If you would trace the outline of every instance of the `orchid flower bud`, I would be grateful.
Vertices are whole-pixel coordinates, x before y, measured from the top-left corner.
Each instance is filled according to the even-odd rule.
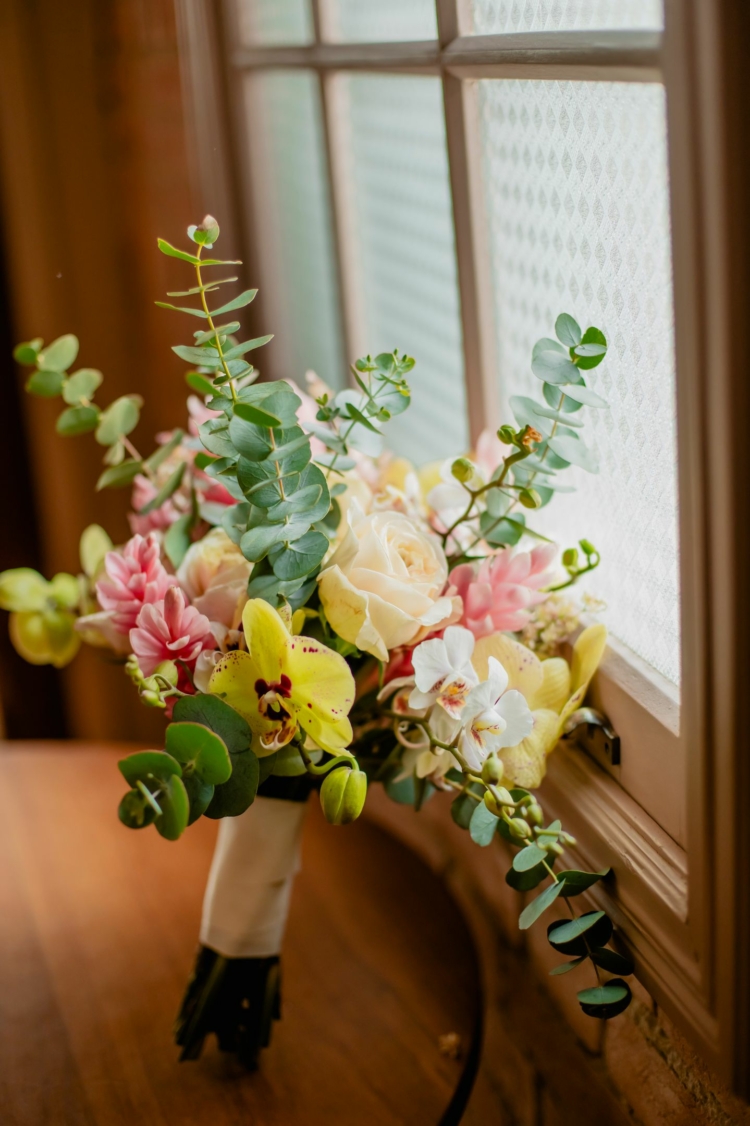
[[[367,791],[367,775],[355,765],[351,768],[345,766],[334,769],[326,777],[321,786],[320,795],[321,806],[325,817],[329,824],[336,825],[349,824],[358,818],[364,807]]]

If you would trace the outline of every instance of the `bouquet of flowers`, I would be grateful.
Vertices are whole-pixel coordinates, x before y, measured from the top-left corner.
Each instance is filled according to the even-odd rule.
[[[356,360],[349,389],[334,394],[311,372],[304,390],[289,381],[261,382],[248,356],[272,337],[240,341],[236,313],[255,298],[251,289],[210,308],[218,289],[237,280],[205,273],[236,264],[210,256],[220,228],[209,216],[187,231],[194,249],[182,251],[159,239],[159,249],[192,269],[195,285],[171,296],[191,303],[158,305],[199,321],[191,342],[172,349],[188,366],[187,426],[159,436],[156,450],[144,456],[132,442],[142,400],[129,394],[102,408],[94,401],[103,375],[90,367],[72,371],[79,345],[73,335],[18,345],[16,361],[33,366],[27,391],[65,401],[56,428],[62,436],[91,432],[106,452],[97,488],[132,487],[131,539],[116,547],[100,526],[87,527],[81,538],[81,574],[45,577],[25,567],[0,574],[0,606],[10,612],[10,634],[18,653],[33,663],[61,666],[72,660],[82,641],[118,654],[143,703],[166,712],[164,748],[131,753],[118,764],[127,787],[117,812],[123,825],[176,840],[201,816],[222,820],[205,898],[198,959],[178,1018],[177,1037],[185,1058],[196,1057],[208,1032],[252,1067],[278,1012],[280,952],[306,799],[315,788],[328,823],[345,826],[361,815],[369,786],[379,782],[394,800],[420,806],[437,790],[453,792],[452,819],[485,848],[499,835],[516,849],[507,883],[523,892],[542,889],[524,908],[518,925],[529,928],[559,896],[571,906],[571,919],[550,924],[549,942],[571,958],[552,972],[566,972],[589,959],[598,982],[578,995],[585,1013],[604,1019],[623,1011],[630,999],[628,959],[608,947],[613,925],[601,910],[575,915],[570,902],[608,873],[555,869],[571,838],[557,821],[547,825],[534,792],[544,778],[546,758],[579,720],[587,688],[605,647],[606,630],[598,623],[581,629],[580,606],[561,593],[600,563],[589,541],[563,551],[533,528],[533,513],[570,488],[558,480],[570,464],[596,472],[594,453],[580,438],[584,409],[606,409],[607,403],[586,384],[585,372],[604,361],[608,344],[602,332],[562,314],[555,323],[556,339],[539,339],[530,358],[542,395],[511,399],[515,421],[481,437],[473,454],[418,469],[384,449],[383,429],[410,405],[409,375],[416,361],[396,351]]]

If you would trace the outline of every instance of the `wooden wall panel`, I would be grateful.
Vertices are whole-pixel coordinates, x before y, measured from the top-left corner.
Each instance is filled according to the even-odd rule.
[[[132,390],[147,400],[135,439],[147,448],[155,431],[181,423],[182,364],[168,350],[185,335],[185,326],[155,308],[152,301],[184,279],[179,267],[156,252],[155,234],[179,241],[188,223],[195,220],[189,185],[174,12],[171,0],[5,0],[0,7],[0,34],[4,47],[0,81],[0,194],[15,339],[74,332],[82,339],[80,362],[104,371],[103,403]],[[76,568],[79,531],[92,520],[104,524],[117,541],[127,534],[125,493],[93,493],[102,453],[90,436],[64,440],[54,435],[55,404],[24,397],[24,415],[32,457],[31,472],[37,501],[44,566],[48,572]],[[158,717],[139,706],[121,670],[87,649],[63,675],[70,733],[82,737],[149,738],[161,728]]]

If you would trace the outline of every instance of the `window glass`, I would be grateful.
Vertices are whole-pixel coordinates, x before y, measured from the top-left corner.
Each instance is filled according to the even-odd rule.
[[[661,29],[663,25],[663,0],[472,0],[473,30],[478,34],[597,29]]]
[[[318,79],[309,72],[267,72],[247,79],[248,117],[253,131],[248,148],[262,222],[259,234],[263,275],[257,283],[266,289],[267,305],[275,322],[266,329],[277,336],[267,348],[277,350],[275,370],[303,385],[305,372],[312,368],[332,387],[342,387],[347,379],[340,343],[341,337],[329,191]]]
[[[264,46],[288,44],[307,44],[312,42],[314,37],[310,0],[237,0],[237,18],[242,45]]]
[[[417,365],[411,374],[414,401],[410,410],[387,425],[387,441],[393,449],[419,463],[462,450],[468,444],[457,275],[441,85],[439,78],[399,76],[357,76],[345,79],[347,115],[343,151],[348,162],[356,259],[364,318],[364,347],[372,354],[397,348],[415,357]]]
[[[377,4],[369,0],[331,0],[331,19],[333,38],[343,41],[368,41],[373,42],[427,40],[438,38],[434,0],[378,0]]]
[[[604,331],[611,347],[605,363],[587,373],[587,382],[608,400],[611,410],[586,409],[586,441],[598,451],[601,468],[598,477],[570,468],[564,478],[578,489],[536,514],[536,527],[569,544],[581,537],[590,538],[603,554],[603,566],[590,577],[587,588],[604,599],[608,608],[603,618],[617,637],[675,684],[680,677],[674,344],[665,106],[664,88],[654,84],[496,80],[479,82],[484,156],[484,173],[494,280],[500,381],[505,402],[511,393],[541,395],[542,384],[530,371],[530,349],[537,338],[552,335],[556,314],[569,311],[585,327],[592,323]]]

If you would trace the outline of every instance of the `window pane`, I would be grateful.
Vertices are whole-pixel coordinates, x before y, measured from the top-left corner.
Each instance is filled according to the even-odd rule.
[[[363,346],[372,354],[397,348],[415,357],[418,363],[411,374],[413,401],[410,410],[387,425],[387,444],[418,463],[462,450],[467,445],[467,433],[458,291],[441,85],[439,78],[398,76],[359,76],[346,79],[348,115],[344,150],[348,158],[356,249],[364,317]]]
[[[312,42],[314,37],[310,0],[235,0],[237,7],[237,18],[241,42],[245,45],[307,44]]]
[[[496,303],[499,362],[504,397],[515,392],[539,396],[542,384],[530,372],[530,349],[537,338],[551,335],[555,317],[561,310],[573,314],[584,327],[594,323],[604,331],[611,347],[605,363],[587,374],[587,382],[610,402],[610,411],[586,410],[586,436],[599,453],[601,472],[597,477],[571,468],[565,474],[578,493],[560,496],[538,514],[536,526],[569,545],[585,535],[601,550],[604,561],[587,586],[608,603],[604,618],[615,635],[674,683],[679,681],[679,611],[674,358],[671,262],[664,90],[656,84],[483,81],[479,84]]]
[[[661,29],[663,25],[663,0],[472,0],[473,30],[478,34],[597,29]]]
[[[376,3],[371,0],[332,0],[331,7],[332,38],[342,41],[366,41],[375,42],[425,40],[438,38],[434,0],[380,0]]]
[[[267,348],[276,350],[274,369],[304,385],[305,371],[312,368],[333,387],[344,386],[346,370],[340,347],[340,327],[329,193],[318,82],[310,72],[272,72],[247,79],[248,116],[253,131],[248,148],[263,228],[259,232],[262,272],[258,284],[264,288],[273,322],[266,329],[277,336]]]

